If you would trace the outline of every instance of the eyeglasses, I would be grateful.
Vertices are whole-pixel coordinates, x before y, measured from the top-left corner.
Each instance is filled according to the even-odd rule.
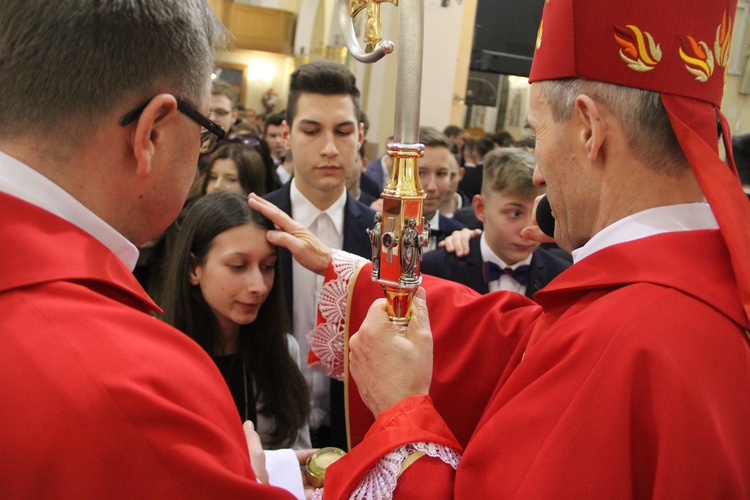
[[[218,141],[224,138],[225,132],[221,126],[215,123],[186,102],[177,98],[177,109],[202,127],[200,138],[201,142],[200,154],[207,154],[213,152],[216,148]],[[127,126],[136,120],[151,100],[151,98],[121,117],[119,122],[121,126]]]

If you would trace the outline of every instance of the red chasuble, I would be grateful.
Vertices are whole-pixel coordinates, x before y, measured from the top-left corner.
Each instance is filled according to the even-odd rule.
[[[435,349],[434,378],[429,397],[410,397],[380,415],[360,444],[328,470],[324,498],[346,498],[365,473],[386,453],[408,442],[428,441],[464,449],[457,471],[433,458],[419,458],[401,476],[394,494],[399,498],[750,498],[750,352],[746,330],[749,326],[736,291],[726,248],[718,231],[706,230],[664,234],[613,246],[595,253],[567,270],[534,297],[544,311],[520,297],[503,291],[480,297],[461,285],[425,279]],[[352,286],[349,331],[355,333],[373,298],[381,293],[365,267]],[[354,390],[349,390],[350,423],[355,443],[362,428],[373,423]]]
[[[0,446],[4,463],[0,469],[0,498],[292,498],[287,492],[258,484],[251,469],[244,435],[229,391],[211,359],[189,337],[147,314],[157,309],[122,262],[98,241],[73,225],[41,209],[0,192],[0,333],[3,347],[0,374]]]

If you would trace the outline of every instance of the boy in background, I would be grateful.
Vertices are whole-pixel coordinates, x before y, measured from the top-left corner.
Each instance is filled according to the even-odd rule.
[[[571,264],[567,261],[542,248],[537,244],[521,237],[521,230],[532,224],[532,211],[535,198],[544,193],[544,189],[534,186],[532,179],[535,158],[533,153],[519,148],[499,148],[485,156],[484,175],[480,194],[473,196],[472,205],[478,219],[484,223],[484,232],[480,238],[473,238],[470,243],[470,253],[464,257],[459,257],[442,249],[424,254],[421,269],[425,273],[462,283],[482,294],[497,290],[508,290],[523,294],[530,298]]]

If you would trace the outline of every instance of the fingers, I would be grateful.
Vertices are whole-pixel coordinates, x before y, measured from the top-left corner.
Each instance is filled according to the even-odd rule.
[[[306,227],[292,219],[278,207],[252,193],[248,197],[248,205],[270,219],[281,230],[271,230],[266,233],[266,238],[270,244],[283,247],[289,250],[300,265],[317,274],[324,275],[331,261],[332,250],[315,236]]]
[[[250,457],[251,465],[258,480],[265,484],[269,484],[269,476],[266,469],[265,458],[265,454],[263,450],[259,434],[255,431],[253,423],[249,420],[244,422],[243,427]]]
[[[283,231],[291,233],[305,227],[292,219],[283,211],[268,201],[253,193],[248,196],[248,205],[253,209],[259,212],[272,221],[278,227]]]
[[[450,253],[455,253],[457,257],[462,257],[468,255],[470,251],[470,242],[472,238],[481,235],[482,231],[479,229],[472,230],[465,228],[458,231],[455,231],[446,237],[444,241],[444,248]]]
[[[427,295],[422,287],[420,287],[414,295],[414,299],[411,304],[411,314],[413,325],[410,324],[406,331],[408,338],[413,339],[417,333],[430,332],[430,317],[427,310]]]
[[[543,243],[551,243],[555,242],[554,238],[547,236],[538,226],[534,225],[535,226],[529,226],[523,229],[521,232],[522,237],[528,240]]]
[[[319,450],[317,449],[295,449],[294,451],[300,465],[306,465],[307,459]]]

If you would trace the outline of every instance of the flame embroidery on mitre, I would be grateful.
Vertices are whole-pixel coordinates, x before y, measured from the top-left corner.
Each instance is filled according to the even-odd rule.
[[[716,31],[716,38],[714,46],[714,52],[717,64],[722,68],[726,68],[729,60],[730,45],[731,41],[733,26],[733,20],[725,10],[722,21]],[[728,75],[726,71],[724,73],[724,83],[726,84]]]
[[[714,69],[714,58],[713,54],[709,49],[707,44],[704,41],[698,42],[690,35],[686,36],[688,44],[684,44],[689,52],[689,55],[681,46],[679,49],[680,56],[685,63],[685,67],[688,72],[695,76],[697,81],[706,82],[713,73]]]
[[[543,19],[542,19],[539,26],[537,35],[536,44],[536,48],[537,50],[541,47],[543,30]]]
[[[731,40],[733,25],[733,20],[728,15],[725,10],[721,25],[717,28],[714,49],[717,64],[722,67],[726,67],[729,59],[729,51]]]
[[[544,19],[542,19],[539,26],[537,35],[535,48],[537,50],[541,47],[543,31]],[[549,0],[545,0],[545,3],[549,3],[551,1]]]
[[[636,71],[645,72],[652,70],[658,63],[661,60],[662,54],[660,46],[656,44],[653,38],[648,32],[644,32],[634,25],[627,25],[626,29],[615,26],[615,31],[614,38],[621,47],[619,54],[622,60],[627,63],[628,67]]]

